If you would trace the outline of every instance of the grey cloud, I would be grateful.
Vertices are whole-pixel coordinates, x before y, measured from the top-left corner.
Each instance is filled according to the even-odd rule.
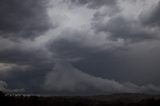
[[[35,87],[38,89],[39,86],[42,81],[44,76],[48,69],[49,70],[50,70],[53,63],[54,59],[49,59],[48,56],[47,51],[43,50],[42,48],[34,47],[35,45],[34,46],[33,42],[25,43],[27,41],[23,40],[18,40],[14,41],[6,38],[1,38],[0,43],[1,43],[0,56],[0,64],[2,64],[0,68],[0,80],[4,80],[8,82],[9,86],[14,89],[15,88],[27,88],[27,89]],[[40,83],[37,83],[38,82]]]
[[[93,17],[92,21],[93,19],[93,22],[99,21],[103,21],[106,17],[107,16],[111,17],[119,13],[120,11],[121,10],[117,7],[112,8],[114,7],[107,7],[109,8],[105,8],[104,10],[98,10],[94,13]]]
[[[66,40],[60,39],[62,40],[58,40],[52,43],[51,43],[49,48],[51,51],[56,53],[58,58],[72,58],[83,57],[88,55],[92,52],[90,51],[89,50],[89,49],[81,47],[81,45],[77,42],[72,42],[72,41],[70,42]]]
[[[1,79],[9,77],[11,74],[12,76],[12,72],[13,73],[20,71],[24,72],[28,70],[29,70],[29,66],[25,65],[9,64],[7,63],[0,63],[0,75]]]
[[[99,0],[101,1],[95,0],[71,0],[72,2],[78,4],[82,5],[86,5],[90,8],[99,8],[99,7],[107,5],[107,6],[111,6],[116,5],[117,1],[116,3],[116,0]]]
[[[44,80],[44,77],[49,70],[51,70],[53,66],[53,62],[52,64],[43,63],[39,62],[39,64],[37,61],[37,63],[30,65],[30,67],[24,70],[25,69],[19,67],[23,65],[18,65],[20,66],[16,68],[12,68],[10,71],[0,72],[0,76],[3,76],[0,79],[6,81],[8,83],[8,87],[11,89],[19,88],[23,88],[27,90],[27,92],[34,92],[40,90],[41,90],[41,84]]]
[[[44,88],[45,89],[49,91],[53,91],[62,92],[66,91],[67,92],[87,92],[85,93],[89,92],[95,94],[97,90],[99,93],[110,93],[127,92],[143,92],[150,91],[159,92],[160,90],[158,87],[155,87],[151,85],[145,86],[138,86],[134,84],[130,83],[128,83],[122,84],[113,80],[105,79],[98,77],[93,76],[85,73],[75,68],[75,67],[68,63],[64,61],[60,60],[61,61],[58,61],[54,67],[53,71],[49,72],[46,77]]]
[[[22,65],[29,64],[27,65],[38,64],[37,62],[45,62],[45,58],[41,58],[41,56],[37,53],[35,52],[37,51],[31,51],[33,52],[29,51],[27,52],[22,50],[16,49],[10,49],[12,50],[8,50],[0,52],[1,53],[0,56],[1,62],[10,63],[14,63]]]
[[[119,81],[125,82],[123,81],[129,81],[133,82],[137,84],[143,84],[150,83],[154,84],[159,85],[159,76],[160,74],[158,70],[160,69],[159,64],[158,66],[160,59],[158,58],[159,56],[160,48],[158,47],[159,43],[159,40],[146,40],[138,43],[137,42],[132,44],[130,44],[125,46],[130,46],[123,49],[124,48],[118,48],[115,50],[114,51],[110,50],[104,51],[106,52],[97,53],[94,55],[90,55],[90,58],[89,58],[84,61],[82,60],[80,64],[81,64],[81,67],[89,67],[88,65],[93,68],[87,68],[87,70],[93,70],[89,73],[91,74],[96,73],[93,75],[97,75],[109,78],[113,78]],[[95,70],[97,71],[92,71]]]
[[[150,82],[150,83],[159,84],[159,76],[160,74],[158,70],[160,69],[159,65],[158,64],[160,60],[159,58],[160,54],[159,56],[160,49],[158,45],[159,45],[159,40],[145,40],[145,41],[133,44],[130,44],[128,51],[120,53],[122,58],[123,56],[125,61],[126,58],[126,63],[127,69],[130,71],[125,71],[131,74],[130,78],[134,78],[136,76],[137,83],[138,82],[142,82],[140,81],[142,78],[145,83]]]
[[[11,40],[7,38],[0,37],[0,63],[9,63],[25,65],[26,64],[32,65],[33,63],[42,62],[42,61],[44,62],[48,61],[48,57],[47,53],[49,53],[42,48],[36,47],[35,46],[35,45],[32,40],[16,39],[18,40]]]
[[[106,77],[110,79],[114,79],[119,81],[122,82],[130,81],[131,82],[142,85],[148,83],[159,85],[159,71],[158,73],[159,68],[160,68],[158,64],[159,62],[159,51],[160,50],[158,46],[160,41],[156,40],[145,40],[140,42],[130,43],[121,47],[112,47],[104,50],[100,50],[98,46],[93,48],[88,46],[83,46],[84,43],[73,40],[67,40],[67,38],[64,39],[59,39],[50,44],[49,47],[50,51],[51,51],[57,54],[57,57],[54,57],[55,60],[59,58],[63,58],[71,62],[79,69],[84,71],[85,72],[93,75],[96,76]],[[78,61],[73,61],[71,60],[77,59],[78,57]],[[72,39],[74,39],[73,36]]]
[[[6,91],[7,89],[7,83],[3,81],[0,80],[0,91]]]
[[[29,53],[17,52],[15,50],[15,54],[11,55],[8,55],[8,58],[5,58],[1,55],[3,58],[1,61],[5,62],[5,64],[13,64],[13,63],[17,66],[13,67],[9,67],[11,68],[7,70],[2,70],[0,73],[1,78],[0,79],[3,80],[7,81],[10,87],[14,89],[15,88],[24,88],[28,90],[29,91],[37,91],[35,90],[40,89],[41,83],[42,81],[43,83],[44,78],[43,78],[48,71],[52,69],[52,61],[51,63],[46,61],[47,60],[41,59],[37,56],[38,57],[34,58],[37,53],[31,53],[31,55],[26,55],[28,56],[24,55]],[[17,53],[19,54],[17,59],[16,57],[15,57]],[[5,56],[7,56],[6,54]],[[23,67],[24,66],[26,67]]]
[[[100,32],[110,33],[110,36],[111,40],[119,39],[119,38],[131,41],[140,41],[146,39],[152,39],[157,37],[153,36],[153,32],[149,31],[144,26],[140,24],[140,22],[136,20],[128,19],[122,16],[113,16],[109,21],[104,23],[103,21],[100,21],[93,23],[93,27],[96,31],[97,32],[99,33]]]
[[[19,36],[20,37],[31,37],[36,36],[40,34],[45,31],[51,27],[48,20],[49,20],[48,15],[47,17],[46,6],[48,1],[46,0],[11,0],[13,1],[7,0],[1,0],[0,3],[0,36],[9,37]]]
[[[0,45],[0,63],[11,64],[18,65],[10,70],[4,72],[13,72],[11,76],[6,78],[0,78],[0,79],[6,81],[11,88],[24,88],[28,91],[41,91],[41,84],[45,79],[45,87],[47,87],[49,91],[58,90],[59,87],[60,90],[75,91],[81,92],[89,89],[94,92],[106,92],[131,91],[142,92],[153,91],[158,91],[159,88],[151,85],[145,86],[140,86],[130,83],[120,83],[123,82],[133,82],[137,84],[145,84],[150,83],[155,84],[159,84],[159,58],[159,47],[157,46],[159,41],[153,41],[156,39],[155,34],[151,29],[147,27],[145,21],[141,23],[142,20],[135,20],[130,17],[126,17],[122,15],[116,4],[117,1],[113,0],[79,0],[71,1],[76,4],[74,8],[78,8],[77,5],[87,5],[84,9],[88,9],[95,13],[92,20],[92,28],[87,28],[85,31],[79,27],[73,28],[74,26],[70,28],[62,24],[60,27],[44,35],[42,33],[51,27],[48,21],[49,21],[46,11],[46,1],[38,0],[30,1],[32,0],[22,1],[14,0],[10,1],[6,0],[2,0],[0,3],[0,11],[1,15],[0,22],[1,23],[0,28]],[[56,71],[49,72],[52,69],[53,65],[60,57],[71,62],[76,68],[71,65],[66,65],[56,64]],[[70,17],[77,17],[79,11],[75,14],[76,11],[72,12],[67,8],[66,14]],[[25,38],[38,36],[41,35],[41,37],[33,40],[26,39],[30,41],[27,44]],[[20,66],[27,66],[30,68],[25,71]],[[71,18],[69,27],[77,21],[72,22],[72,18]],[[150,18],[146,18],[146,23]],[[116,90],[107,87],[110,86]],[[153,11],[157,11],[158,7]],[[76,19],[82,18],[78,16]],[[68,67],[72,69],[68,71]],[[63,15],[64,10],[60,15]],[[63,18],[63,21],[68,21]],[[108,22],[105,21],[109,18]],[[61,22],[61,19],[57,20]],[[18,37],[24,37],[22,39]],[[46,77],[44,76],[48,73]],[[51,53],[51,56],[48,54]],[[57,70],[63,69],[60,71]],[[11,38],[4,38],[9,37]],[[108,80],[113,79],[115,80]]]
[[[155,7],[150,10],[146,12],[143,12],[140,16],[142,23],[143,23],[150,26],[160,26],[160,18],[159,20],[160,14],[160,1]]]
[[[7,92],[24,92],[26,90],[22,89],[9,89],[8,86],[7,82],[0,80],[0,91]]]

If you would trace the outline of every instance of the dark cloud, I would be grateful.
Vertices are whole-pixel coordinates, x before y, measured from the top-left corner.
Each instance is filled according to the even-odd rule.
[[[12,37],[16,36],[23,37],[31,37],[36,36],[45,31],[50,27],[49,20],[46,11],[47,0],[11,0],[1,0],[0,3],[0,36],[8,37],[8,36]]]
[[[52,69],[54,59],[49,59],[48,56],[47,51],[42,50],[41,48],[39,49],[36,47],[32,47],[33,45],[32,46],[27,48],[28,47],[25,47],[30,45],[30,43],[25,44],[27,45],[22,44],[26,41],[22,42],[21,40],[19,41],[15,41],[2,38],[0,44],[1,42],[0,57],[0,64],[2,64],[0,68],[1,68],[0,72],[0,76],[1,76],[0,80],[4,80],[8,82],[9,88],[24,88],[32,90],[30,89],[36,88],[38,89],[40,85],[40,82],[42,82],[44,75],[45,77],[46,72]],[[7,46],[3,46],[6,45],[7,43]]]
[[[5,82],[0,80],[0,91],[6,91],[7,90],[6,86],[7,88],[7,83]]]
[[[10,89],[9,90],[8,85],[5,81],[1,81],[0,79],[0,91],[9,92],[24,92],[26,90],[22,89]]]
[[[142,14],[140,17],[142,21],[142,23],[143,23],[150,26],[160,26],[160,18],[159,20],[160,14],[160,2],[158,2],[158,3],[155,7],[148,11]]]
[[[17,49],[9,49],[11,50],[1,51],[0,54],[1,52],[0,56],[1,62],[11,63],[14,62],[12,63],[23,64],[34,64],[32,63],[36,64],[38,62],[45,62],[45,57],[41,57],[40,54],[41,56],[41,52],[39,55],[37,51],[39,50],[33,51],[28,51]]]
[[[50,58],[49,60],[47,56],[48,56],[46,51],[42,50],[42,48],[32,47],[35,44],[31,44],[35,41],[26,40],[26,38],[34,38],[37,36],[39,36],[52,27],[53,28],[54,27],[50,24],[50,20],[48,16],[47,9],[49,1],[50,0],[11,0],[13,1],[7,0],[1,0],[0,3],[0,37],[0,64],[6,64],[3,69],[1,65],[1,69],[0,76],[2,76],[0,80],[6,80],[9,85],[9,87],[13,88],[22,87],[26,88],[30,88],[34,85],[37,84],[37,88],[38,88],[40,84],[38,83],[33,82],[36,81],[43,82],[39,80],[45,75],[44,72],[46,70],[50,70]],[[29,67],[24,70],[23,66]],[[31,43],[25,43],[29,41]],[[23,84],[26,82],[27,85]]]
[[[105,79],[98,77],[92,76],[81,71],[77,69],[69,63],[65,61],[61,60],[55,64],[53,71],[49,72],[46,77],[44,88],[47,90],[55,92],[62,92],[64,91],[74,93],[87,92],[90,94],[106,94],[110,93],[129,92],[140,92],[155,91],[159,91],[159,88],[157,88],[151,85],[147,86],[138,86],[131,83],[121,84],[120,83],[113,80]]]
[[[35,92],[43,92],[47,91],[57,93],[75,91],[79,94],[86,90],[85,94],[101,92],[103,93],[110,92],[118,92],[129,91],[127,92],[139,91],[144,92],[150,90],[158,91],[159,88],[151,85],[149,86],[139,86],[134,84],[146,85],[147,84],[159,84],[159,65],[160,59],[159,58],[160,48],[156,45],[160,45],[157,39],[158,32],[154,32],[148,25],[158,26],[159,24],[158,16],[159,4],[153,11],[148,13],[146,18],[142,15],[141,20],[138,16],[136,19],[129,16],[125,16],[124,11],[119,8],[122,2],[118,4],[116,0],[69,0],[73,3],[66,3],[65,0],[60,1],[51,1],[55,5],[59,5],[56,7],[52,6],[48,12],[47,10],[47,1],[37,0],[31,1],[33,0],[14,0],[10,1],[6,0],[0,0],[0,7],[0,60],[1,67],[0,72],[1,80],[8,82],[8,87],[12,89],[17,88],[24,88],[28,91]],[[61,24],[55,29],[53,28],[49,21],[56,21],[51,23]],[[71,63],[56,62],[61,59]],[[86,8],[87,14],[81,17],[81,15]],[[0,83],[0,88],[4,88],[5,82]],[[41,34],[51,28],[53,29],[48,32],[49,33]],[[51,15],[52,19],[47,16],[47,12]],[[90,11],[92,16],[87,16]],[[84,28],[82,25],[87,21]],[[24,66],[28,66],[27,67],[24,72]],[[129,8],[124,2],[125,7]],[[73,8],[69,7],[74,4]],[[27,38],[34,38],[34,40],[29,39]],[[55,10],[57,14],[53,14]],[[88,8],[84,7],[85,4]],[[7,77],[3,74],[7,74]],[[127,84],[123,82],[129,82]],[[45,85],[42,84],[43,81]],[[114,90],[110,88],[114,88]]]
[[[60,61],[59,63],[58,61],[54,67],[53,71],[49,72],[46,77],[45,85],[45,89],[49,90],[58,91],[63,91],[76,92],[80,92],[84,91],[85,92],[90,90],[90,91],[94,90],[98,90],[98,89],[103,92],[103,91],[110,92],[120,92],[120,89],[124,89],[123,86],[118,84],[117,82],[113,81],[106,80],[106,81],[100,78],[97,78],[84,73],[74,67],[70,64],[65,62]],[[105,87],[100,87],[103,86]]]
[[[144,42],[141,41],[139,44],[137,42],[124,47],[118,47],[113,49],[113,47],[102,51],[99,50],[99,48],[91,48],[83,45],[82,43],[73,41],[72,40],[68,41],[67,39],[60,39],[50,44],[50,50],[55,53],[58,54],[57,59],[60,58],[65,59],[69,61],[73,64],[79,69],[88,74],[96,76],[100,76],[104,78],[114,79],[119,81],[122,82],[133,82],[137,84],[143,85],[144,84],[159,84],[159,75],[158,69],[160,68],[157,63],[159,63],[159,58],[155,58],[160,56],[158,54],[159,52],[160,48],[155,46],[160,44],[159,43],[157,44],[153,39],[152,43],[148,40]],[[156,51],[157,52],[152,53],[150,52],[152,51]]]
[[[42,86],[42,82],[44,82],[45,78],[44,78],[46,74],[46,72],[50,72],[47,70],[51,70],[53,66],[53,64],[51,65],[44,64],[40,65],[36,65],[32,64],[34,65],[29,69],[25,71],[20,70],[18,71],[12,70],[13,72],[11,76],[7,78],[3,79],[8,82],[9,89],[10,87],[11,89],[18,88],[23,88],[27,90],[27,92],[34,92],[39,91],[39,93],[43,91],[41,91],[42,89],[41,90]]]
[[[140,41],[146,39],[151,39],[156,37],[154,36],[153,36],[152,32],[149,31],[142,26],[139,21],[135,20],[128,19],[122,16],[113,16],[108,22],[104,22],[98,21],[94,23],[93,22],[93,27],[96,31],[97,32],[99,33],[100,32],[110,33],[110,38],[113,40],[119,39],[119,38],[131,41]]]
[[[64,39],[60,39],[56,41],[52,43],[51,43],[49,48],[51,51],[56,53],[59,59],[60,58],[69,58],[67,59],[71,58],[75,58],[79,57],[80,58],[85,57],[91,53],[91,51],[89,49],[81,47],[81,45],[77,42],[72,42],[72,41],[70,42]]]

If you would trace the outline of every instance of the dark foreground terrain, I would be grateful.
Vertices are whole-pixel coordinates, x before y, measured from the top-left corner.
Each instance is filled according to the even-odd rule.
[[[50,97],[32,96],[12,96],[1,94],[0,95],[0,106],[160,106],[160,96],[156,96],[137,94],[117,94],[106,96],[69,96],[58,96]]]

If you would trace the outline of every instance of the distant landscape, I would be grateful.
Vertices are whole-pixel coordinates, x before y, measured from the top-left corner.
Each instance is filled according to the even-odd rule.
[[[160,0],[0,0],[0,106],[160,106]]]
[[[10,95],[6,94],[2,92],[0,94],[0,105],[3,106],[160,106],[160,95],[153,95],[135,94],[116,94],[108,95],[90,96],[47,96],[26,96],[20,95],[22,96]]]

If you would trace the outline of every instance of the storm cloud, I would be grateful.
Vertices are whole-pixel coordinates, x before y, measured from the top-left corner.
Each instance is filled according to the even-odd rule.
[[[46,77],[45,86],[44,84],[45,89],[50,91],[57,92],[55,91],[59,92],[64,91],[73,93],[82,92],[87,92],[91,94],[100,94],[107,93],[105,94],[116,93],[121,93],[119,92],[126,93],[137,93],[141,92],[146,93],[147,91],[150,92],[155,92],[155,91],[159,92],[160,90],[158,87],[155,87],[151,85],[145,86],[138,86],[134,84],[130,83],[120,84],[120,83],[113,80],[105,79],[104,79],[100,77],[96,77],[85,73],[77,69],[69,63],[65,61],[61,60],[55,64],[53,71],[49,72]]]
[[[144,12],[142,16],[143,17],[144,16],[146,17],[142,19],[142,22],[145,24],[152,26],[159,26],[160,24],[160,19],[158,18],[159,16],[160,6],[160,2],[159,2],[155,5],[157,6],[152,7],[152,9],[147,12]]]
[[[6,86],[7,86],[6,82],[2,81],[0,81],[0,90],[2,91],[6,91]]]
[[[0,26],[0,30],[1,36],[6,37],[10,36],[11,37],[17,36],[20,37],[31,37],[36,36],[40,34],[46,30],[50,27],[46,11],[47,2],[49,1],[45,0],[33,0],[35,1],[29,0],[11,0],[13,1],[7,0],[1,0],[0,3],[0,21],[1,25]]]
[[[146,92],[144,93],[154,92],[159,93],[160,78],[159,65],[160,60],[159,33],[160,35],[159,26],[159,14],[160,0],[138,0],[134,1],[128,0],[51,0],[11,0],[13,1],[5,0],[1,0],[0,4],[0,78],[1,82],[0,87],[3,91],[6,82],[8,89],[24,88],[28,92],[50,92],[55,93],[76,92],[77,95],[82,93],[87,94],[107,93],[122,92]],[[67,63],[59,62],[59,60],[67,61]]]

